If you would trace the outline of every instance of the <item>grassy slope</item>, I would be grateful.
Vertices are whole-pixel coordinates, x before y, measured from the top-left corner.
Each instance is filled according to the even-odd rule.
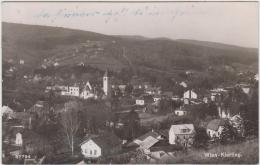
[[[165,163],[193,163],[206,164],[210,163],[217,164],[246,164],[253,164],[258,163],[259,157],[258,148],[259,146],[258,139],[254,139],[254,140],[244,142],[240,144],[236,144],[223,146],[223,145],[216,146],[212,148],[207,151],[203,150],[195,150],[188,151],[188,153],[178,155],[175,159],[165,161],[167,162]],[[232,153],[232,152],[236,153],[240,153],[242,154],[242,158],[220,158],[222,157],[216,158],[209,158],[205,157],[204,153],[222,153],[220,152]]]
[[[105,50],[98,56],[93,59],[87,59],[89,60],[100,61],[103,63],[114,64],[106,67],[123,66],[128,66],[128,60],[132,61],[133,67],[138,68],[142,66],[155,69],[166,70],[171,72],[177,68],[186,69],[203,69],[209,65],[221,65],[224,63],[230,65],[234,63],[239,63],[245,66],[250,65],[257,60],[257,55],[256,50],[249,49],[214,43],[215,44],[205,43],[201,44],[187,43],[182,41],[163,39],[145,39],[138,37],[131,37],[109,36],[91,32],[54,27],[26,25],[7,23],[3,23],[3,60],[15,57],[25,59],[26,64],[36,67],[40,65],[44,58],[63,55],[66,56],[72,56],[74,48],[87,41],[85,40],[104,41],[108,43],[105,47]],[[76,56],[67,61],[63,64],[72,63],[76,63],[83,58]],[[122,55],[122,48],[125,47],[127,59]],[[111,44],[111,40],[115,40],[117,44]]]

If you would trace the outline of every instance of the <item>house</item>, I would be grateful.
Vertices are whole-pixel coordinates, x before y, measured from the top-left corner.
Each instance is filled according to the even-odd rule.
[[[158,103],[161,99],[161,96],[159,95],[154,95],[153,97],[153,101]]]
[[[141,106],[146,105],[152,103],[153,103],[154,100],[153,99],[151,96],[140,96],[142,97],[138,97],[136,100],[136,105],[143,105]]]
[[[236,86],[241,88],[241,89],[245,94],[249,95],[251,88],[249,84],[237,84]]]
[[[210,136],[208,137],[215,138],[219,138],[224,128],[224,127],[226,120],[220,119],[214,119],[212,120],[208,123],[208,124],[206,128],[207,134]]]
[[[234,128],[236,129],[238,134],[242,137],[244,137],[244,134],[245,130],[242,117],[238,114],[239,115],[236,115],[230,118],[229,121]]]
[[[257,81],[259,81],[259,75],[257,74],[255,74],[254,79]]]
[[[27,111],[34,114],[36,114],[40,117],[47,115],[49,113],[50,107],[47,101],[38,100],[40,101],[38,101]]]
[[[193,140],[195,133],[194,125],[192,124],[179,124],[177,125],[172,125],[169,131],[169,143],[172,144],[178,144],[185,147],[189,147],[193,144]]]
[[[153,130],[150,131],[143,135],[133,140],[133,142],[129,143],[128,146],[138,146],[138,149],[142,150],[145,154],[150,154],[151,152],[150,148],[159,142],[159,141],[163,141],[168,137],[166,137],[162,134]]]
[[[162,91],[161,90],[159,87],[155,87],[147,86],[147,88],[145,88],[144,92],[147,94],[151,95],[160,94],[161,94]]]
[[[179,85],[185,88],[189,87],[188,86],[187,83],[183,81],[183,83],[182,81]]]
[[[8,118],[6,119],[10,119],[13,118],[14,111],[9,107],[7,106],[3,106],[2,109],[2,115],[6,117]]]
[[[24,64],[24,60],[20,59],[19,64],[23,65]]]
[[[59,64],[60,63],[56,62],[53,64],[55,67],[59,66]]]
[[[187,109],[184,108],[184,106],[181,106],[181,107],[177,109],[174,111],[175,115],[180,116],[186,116],[188,113]]]
[[[80,98],[86,99],[93,98],[97,98],[97,95],[95,93],[95,88],[93,88],[89,82],[90,81],[88,81],[83,88],[83,89],[80,94]]]
[[[16,134],[15,145],[20,146],[24,145],[23,144],[22,134],[19,132]]]
[[[121,145],[122,143],[120,139],[115,135],[111,133],[105,133],[107,134],[99,135],[90,135],[86,137],[80,145],[81,149],[81,152],[85,158],[94,159],[104,156],[106,156],[118,153],[121,149]]]
[[[193,90],[189,90],[185,92],[184,91],[183,98],[186,99],[197,99],[198,97],[197,92],[196,94]]]
[[[77,85],[72,85],[74,86],[69,86],[69,94],[70,96],[74,96],[79,97],[80,93],[79,86]]]
[[[125,94],[123,93],[125,93],[126,85],[124,85],[122,84],[117,87],[120,89],[121,93]]]

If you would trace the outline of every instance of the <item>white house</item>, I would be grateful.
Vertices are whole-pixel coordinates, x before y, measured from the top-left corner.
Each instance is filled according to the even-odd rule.
[[[257,82],[259,79],[259,75],[257,73],[254,77],[254,78]]]
[[[108,134],[100,135],[90,136],[80,144],[81,149],[81,153],[83,154],[85,158],[98,158],[102,156],[106,156],[112,154],[118,153],[121,149],[121,145],[122,143],[120,139],[115,135],[111,133],[106,133]]]
[[[94,92],[94,90],[90,84],[89,81],[85,84],[85,85],[81,93],[80,94],[80,98],[87,99],[92,98],[96,98],[97,97]]]
[[[151,96],[151,98],[143,96],[144,97],[140,97],[136,99],[136,105],[145,105],[151,103],[153,103],[154,100]]]
[[[7,106],[3,106],[2,109],[2,115],[8,117],[6,118],[11,119],[13,114],[14,114],[14,112],[11,108]]]
[[[206,130],[208,135],[212,138],[219,138],[223,130],[224,126],[224,125],[226,121],[222,119],[214,119],[212,120],[208,123],[207,128]]]
[[[198,95],[192,90],[187,90],[189,91],[184,92],[183,98],[186,99],[197,99],[198,97]]]
[[[84,142],[81,146],[81,153],[85,156],[83,157],[90,158],[97,158],[101,156],[102,155],[101,148],[101,147],[97,144],[91,139],[87,140],[89,141]]]
[[[175,115],[179,116],[183,116],[187,115],[187,111],[188,110],[184,109],[184,107],[181,107],[175,110]]]
[[[69,86],[69,95],[72,96],[77,96],[77,98],[80,94],[79,95],[80,90],[79,92],[79,86]]]
[[[194,124],[179,124],[177,125],[172,125],[169,131],[169,143],[172,144],[179,144],[184,146],[187,147],[191,146],[193,143],[193,138],[195,134]]]
[[[18,133],[16,134],[15,145],[20,146],[22,146],[23,142],[22,138],[22,134],[20,133]]]
[[[145,100],[142,98],[137,98],[136,101],[136,105],[144,105],[145,104]]]
[[[19,63],[22,65],[24,64],[24,60],[20,59]]]
[[[185,88],[186,88],[188,87],[187,83],[185,83],[184,81],[179,84],[179,85]]]
[[[55,67],[59,66],[59,64],[60,63],[56,62],[53,64]]]

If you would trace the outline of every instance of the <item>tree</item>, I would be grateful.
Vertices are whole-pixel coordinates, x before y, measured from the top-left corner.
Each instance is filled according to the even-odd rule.
[[[80,123],[78,114],[78,108],[77,110],[78,105],[73,102],[67,102],[69,103],[65,103],[65,106],[64,111],[61,115],[61,123],[63,130],[64,134],[65,133],[69,146],[71,150],[72,155],[74,155],[74,149],[75,137],[80,126]]]
[[[221,134],[220,135],[220,143],[225,144],[229,143],[230,142],[234,142],[236,139],[238,134],[236,130],[229,122],[225,122],[224,126],[222,127],[224,127]]]
[[[208,143],[209,137],[207,133],[205,128],[199,127],[196,128],[196,133],[194,139],[194,146],[197,148],[206,147]]]
[[[140,120],[138,115],[137,112],[136,113],[133,109],[132,111],[130,111],[126,118],[128,120],[125,120],[126,130],[125,129],[126,133],[126,137],[129,138],[126,140],[131,140],[137,136],[140,126]]]
[[[133,86],[131,84],[127,84],[129,85],[126,85],[125,92],[128,96],[129,95],[133,92]]]
[[[214,102],[210,102],[212,103],[209,103],[208,108],[208,113],[207,111],[208,115],[213,116],[218,116],[218,110],[216,104]]]

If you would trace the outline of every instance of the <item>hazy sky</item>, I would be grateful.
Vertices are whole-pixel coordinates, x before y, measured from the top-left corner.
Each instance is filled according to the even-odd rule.
[[[258,47],[258,4],[255,2],[161,2],[153,3],[149,2],[143,3],[95,2],[8,2],[3,3],[2,17],[3,21],[27,24],[33,24],[53,26],[65,27],[90,31],[106,34],[125,35],[140,35],[148,37],[167,37],[173,39],[192,39],[219,42],[249,47]]]

